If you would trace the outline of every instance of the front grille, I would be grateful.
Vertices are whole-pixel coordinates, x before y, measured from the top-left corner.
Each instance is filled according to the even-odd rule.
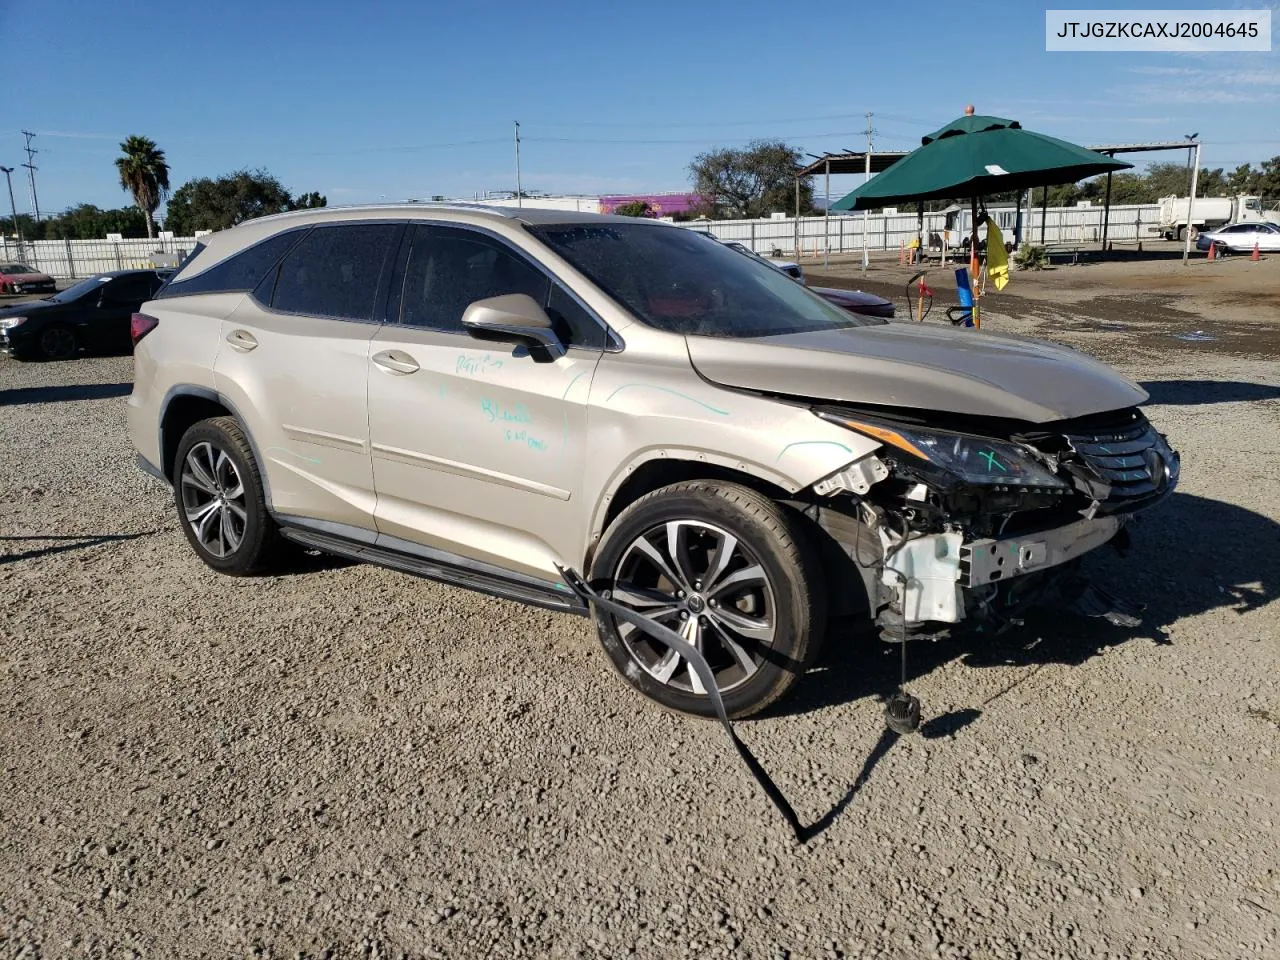
[[[1150,425],[1144,420],[1120,431],[1065,436],[1069,444],[1080,456],[1110,487],[1110,494],[1104,499],[1119,501],[1146,497],[1157,492],[1164,481],[1162,466],[1160,476],[1153,476],[1147,453],[1157,447],[1158,437]]]
[[[1101,504],[1103,512],[1124,512],[1139,508],[1162,496],[1172,488],[1178,473],[1177,455],[1171,451],[1139,410],[1128,410],[1063,422],[1057,425],[1063,431],[1055,437],[1042,435],[1033,441],[1038,448],[1057,455],[1064,470],[1070,474],[1080,489]]]

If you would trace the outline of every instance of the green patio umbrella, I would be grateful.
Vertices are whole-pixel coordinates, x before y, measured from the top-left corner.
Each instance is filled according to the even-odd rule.
[[[1023,129],[1017,121],[969,114],[922,138],[923,145],[831,206],[833,210],[861,210],[907,201],[980,196],[1052,184],[1068,183],[1103,173],[1130,168],[1130,164],[1064,141]]]

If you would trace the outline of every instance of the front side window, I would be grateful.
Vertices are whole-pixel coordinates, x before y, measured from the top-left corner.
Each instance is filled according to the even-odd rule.
[[[396,223],[378,224],[347,224],[317,227],[290,252],[281,264],[271,300],[273,309],[316,316],[363,321],[371,321],[381,274],[400,228]]]
[[[9,263],[0,265],[0,273],[8,275],[17,275],[32,274],[38,272],[26,265],[19,263]]]
[[[303,229],[280,233],[259,242],[194,276],[186,277],[182,267],[159,295],[164,298],[196,294],[230,292],[246,292],[254,289],[268,271],[307,231]]]
[[[850,313],[826,302],[766,262],[742,255],[722,244],[710,244],[682,229],[652,224],[566,224],[531,225],[527,229],[591,280],[638,319],[652,327],[676,334],[727,337],[757,337],[880,324],[886,321]]]
[[[546,304],[550,283],[546,275],[502,244],[480,233],[448,227],[418,226],[415,230],[403,279],[400,316],[400,323],[458,333],[464,332],[462,317],[467,307],[475,301],[502,295],[520,293],[527,294],[542,306]]]

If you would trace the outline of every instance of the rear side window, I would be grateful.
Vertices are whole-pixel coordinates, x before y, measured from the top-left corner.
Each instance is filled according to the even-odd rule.
[[[139,304],[151,295],[155,279],[154,275],[139,274],[117,278],[104,287],[104,300],[109,303],[118,304],[134,303]]]
[[[247,248],[207,270],[186,279],[181,272],[163,288],[158,297],[165,298],[196,294],[226,292],[243,292],[253,290],[267,273],[307,232],[306,228],[277,234]]]
[[[393,224],[359,224],[318,227],[290,252],[281,265],[271,301],[272,308],[282,311],[362,321],[371,321],[381,275],[401,225]]]

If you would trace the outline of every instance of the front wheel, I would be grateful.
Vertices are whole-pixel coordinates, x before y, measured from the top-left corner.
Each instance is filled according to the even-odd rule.
[[[75,333],[69,328],[60,324],[55,324],[48,327],[40,333],[39,342],[41,355],[48,360],[64,360],[69,359],[75,355],[79,345]]]
[[[252,449],[237,420],[224,416],[200,421],[187,430],[179,444],[173,470],[174,491],[181,527],[193,549],[208,566],[224,574],[239,576],[263,573],[275,563],[279,552],[279,532],[268,511],[261,476]]]
[[[626,509],[610,526],[592,565],[592,577],[619,603],[676,631],[707,658],[729,716],[742,717],[757,713],[787,692],[818,652],[825,627],[825,596],[821,587],[821,573],[814,547],[794,516],[748,487],[694,480],[653,491]],[[632,625],[598,613],[596,620],[601,641],[614,666],[634,688],[671,710],[713,717],[714,707],[697,675],[676,652]]]

